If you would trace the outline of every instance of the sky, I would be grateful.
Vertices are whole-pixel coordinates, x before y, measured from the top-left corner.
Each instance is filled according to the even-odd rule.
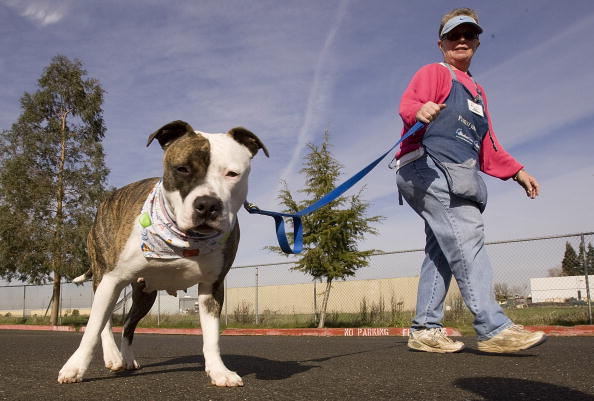
[[[21,113],[19,99],[26,92],[33,92],[43,70],[57,54],[81,60],[89,76],[99,80],[106,93],[103,108],[107,130],[104,141],[110,186],[119,187],[143,178],[161,175],[161,149],[157,146],[145,147],[147,137],[162,125],[180,118],[202,132],[224,132],[241,125],[256,133],[271,153],[268,159],[261,152],[253,159],[248,198],[263,209],[280,210],[277,197],[282,179],[294,193],[303,187],[303,176],[299,174],[308,143],[320,144],[325,129],[329,131],[333,155],[343,165],[344,180],[391,147],[400,135],[402,124],[397,112],[402,93],[418,67],[442,60],[436,43],[440,16],[456,7],[470,6],[478,12],[484,31],[470,70],[477,81],[485,87],[495,131],[501,143],[541,184],[541,197],[530,201],[517,183],[484,176],[489,188],[489,203],[484,216],[487,241],[493,241],[594,231],[594,134],[594,75],[591,70],[594,59],[594,4],[591,0],[459,1],[428,0],[421,2],[393,0],[208,1],[104,0],[0,0],[0,67],[2,86],[0,93],[0,129],[9,129]],[[400,250],[424,247],[424,225],[408,206],[398,206],[394,172],[387,168],[388,158],[348,194],[365,187],[363,198],[370,203],[369,214],[385,216],[384,222],[376,226],[379,235],[366,237],[359,249]],[[240,212],[242,239],[235,266],[282,261],[286,259],[262,248],[276,244],[272,219]]]

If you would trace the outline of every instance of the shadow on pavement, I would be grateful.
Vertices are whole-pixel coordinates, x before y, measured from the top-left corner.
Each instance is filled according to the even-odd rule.
[[[492,353],[484,352],[474,348],[464,348],[461,352],[491,357],[503,357],[510,358],[508,357],[517,358],[527,358],[538,357],[539,353],[531,353],[532,349],[520,351],[517,353]]]
[[[594,400],[594,396],[580,391],[561,386],[548,383],[519,379],[496,377],[473,377],[471,378],[462,378],[453,382],[455,386],[474,393],[481,397],[482,400],[491,401],[498,401],[502,400],[511,401],[544,400],[585,401],[590,401]]]
[[[299,361],[282,361],[246,355],[223,355],[222,357],[224,362],[230,369],[235,371],[242,377],[253,374],[260,380],[283,380],[297,374],[303,373],[315,368],[320,368],[320,363],[337,358],[344,357],[378,351],[378,349],[369,350],[347,353],[319,358]],[[124,371],[116,372],[113,376],[107,377],[85,378],[84,381],[93,382],[91,381],[111,380],[119,377],[136,376],[144,376],[176,372],[186,372],[200,371],[204,370],[204,361],[203,356],[199,354],[180,356],[167,359],[157,362],[142,365],[140,370],[132,371]],[[394,348],[394,345],[389,347],[383,347],[379,350]]]

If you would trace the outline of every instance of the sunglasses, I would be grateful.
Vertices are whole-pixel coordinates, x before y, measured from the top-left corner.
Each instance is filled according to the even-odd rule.
[[[479,38],[479,34],[477,32],[471,31],[457,31],[455,32],[449,32],[443,35],[441,39],[446,39],[450,41],[457,41],[461,39],[463,37],[467,40],[475,40]]]

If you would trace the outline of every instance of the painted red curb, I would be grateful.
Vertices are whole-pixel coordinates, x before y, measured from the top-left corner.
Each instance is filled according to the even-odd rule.
[[[541,331],[545,332],[548,336],[594,336],[594,325],[577,325],[575,326],[525,326],[525,328],[534,331]]]
[[[228,329],[223,331],[221,335],[236,336],[262,335],[271,336],[322,336],[327,337],[331,336],[354,337],[400,336],[408,336],[409,332],[409,328],[396,328],[391,327],[387,328],[324,328],[320,329],[316,328],[302,329]],[[453,336],[462,336],[458,330],[446,328],[448,335]]]
[[[74,332],[79,331],[75,327],[71,326],[56,326],[34,325],[0,325],[0,329],[9,330],[19,330],[42,331],[49,331],[70,332]]]
[[[156,334],[179,335],[202,335],[202,330],[198,328],[187,329],[175,328],[136,328],[134,333],[151,334]],[[113,327],[112,329],[114,333],[120,333],[123,331],[123,327]]]
[[[23,331],[27,330],[32,331],[48,331],[71,332],[84,332],[86,328],[84,325],[78,328],[71,326],[57,326],[35,325],[0,325],[0,330],[19,330]],[[188,329],[166,328],[136,328],[135,333],[150,334],[192,335],[202,335],[201,329],[197,328]],[[112,330],[115,333],[121,333],[124,329],[121,327],[113,327]]]
[[[220,335],[229,336],[316,336],[329,337],[333,336],[346,337],[406,336],[408,336],[409,328],[390,328],[328,328],[320,329],[316,328],[300,329],[227,329],[222,331]],[[527,330],[538,331],[543,331],[550,336],[594,336],[594,325],[580,325],[576,326],[525,326]],[[85,327],[76,328],[71,326],[20,325],[0,325],[0,330],[24,330],[37,331],[84,332]],[[137,328],[134,333],[151,334],[182,335],[202,335],[201,329],[197,328],[184,329],[172,328]],[[447,336],[462,336],[461,332],[452,328],[446,328]],[[122,333],[123,327],[113,327],[113,332]]]
[[[326,328],[320,329],[316,328],[302,329],[227,329],[222,331],[220,335],[229,336],[317,336],[328,337],[332,336],[351,337],[403,336],[408,336],[409,328],[391,328]],[[41,330],[45,331],[84,332],[86,327],[80,327],[78,331],[75,327],[67,326],[16,325],[0,325],[0,329],[13,330]],[[197,328],[187,329],[165,328],[137,328],[134,333],[153,334],[186,335],[202,335],[202,330]],[[446,328],[448,336],[460,336],[462,335],[458,330],[450,328]],[[113,333],[121,333],[124,329],[121,327],[112,327]]]

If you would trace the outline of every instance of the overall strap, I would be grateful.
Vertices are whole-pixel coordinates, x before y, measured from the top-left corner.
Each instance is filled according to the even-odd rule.
[[[438,64],[440,64],[443,66],[445,66],[449,71],[453,82],[454,81],[458,81],[458,80],[455,73],[453,69],[448,63],[442,62]]]
[[[475,102],[476,101],[480,100],[481,103],[483,103],[482,93],[478,85],[469,70],[467,73],[470,79],[474,85],[477,94],[474,98]],[[444,66],[449,70],[452,80],[452,81],[459,82],[456,75],[454,70],[448,63],[442,62],[438,64],[440,64]]]

